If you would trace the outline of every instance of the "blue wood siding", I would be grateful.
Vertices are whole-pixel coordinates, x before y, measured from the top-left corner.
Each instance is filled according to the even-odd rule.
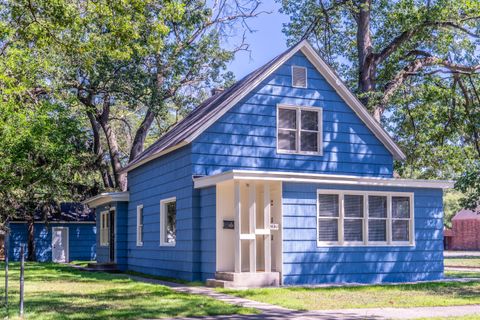
[[[94,223],[51,223],[47,225],[42,223],[35,223],[34,229],[35,235],[35,253],[38,262],[48,262],[52,261],[52,227],[69,227],[69,257],[70,261],[79,260],[91,261],[96,259],[96,227]],[[22,244],[25,245],[25,258],[28,253],[27,242],[28,236],[26,223],[10,223],[9,254],[11,261],[20,261],[20,249]]]
[[[263,82],[245,98],[236,105],[192,142],[192,152],[193,170],[195,174],[210,175],[234,169],[291,171],[370,176],[392,177],[393,159],[391,154],[326,81],[302,53],[297,53]],[[306,106],[317,106],[323,108],[323,156],[276,154],[276,111],[278,103]],[[291,65],[307,66],[308,80],[308,88],[291,88]]]
[[[201,271],[200,280],[204,281],[209,278],[214,278],[214,274],[216,270],[216,187],[212,187],[208,188],[200,189],[200,222],[199,226],[200,232],[200,241],[201,259],[200,270]]]
[[[439,279],[443,277],[443,215],[442,190],[433,189],[352,187],[331,185],[284,183],[283,188],[283,278],[284,284],[295,284],[345,282],[374,283],[381,282],[397,282]],[[317,247],[316,238],[316,203],[317,189],[393,191],[414,192],[415,246],[375,246]]]
[[[130,198],[128,214],[128,269],[149,274],[178,278],[186,280],[197,280],[200,275],[198,217],[199,219],[199,198],[194,199],[194,193],[199,192],[193,190],[191,159],[191,146],[188,145],[131,171],[128,173]],[[176,196],[176,245],[172,247],[160,246],[160,200]],[[137,205],[143,205],[144,221],[144,237],[143,246],[136,246],[136,211]]]

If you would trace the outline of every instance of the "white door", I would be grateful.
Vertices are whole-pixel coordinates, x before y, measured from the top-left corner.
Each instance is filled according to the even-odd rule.
[[[69,262],[68,253],[69,246],[68,241],[68,228],[64,227],[52,227],[52,258],[53,262],[64,263]]]

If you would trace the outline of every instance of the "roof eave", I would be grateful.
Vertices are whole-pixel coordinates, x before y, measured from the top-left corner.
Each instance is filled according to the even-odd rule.
[[[113,202],[124,202],[129,201],[129,192],[112,192],[110,193],[103,193],[87,199],[82,202],[82,204],[87,205],[91,208],[95,208],[102,205]]]
[[[250,180],[277,181],[303,183],[316,183],[327,184],[350,185],[366,185],[371,186],[394,187],[426,188],[441,189],[453,188],[454,182],[445,180],[424,180],[406,179],[384,178],[356,176],[308,173],[284,172],[262,171],[237,170],[230,171],[210,176],[194,178],[194,188],[201,188],[213,186],[220,183],[231,180]]]

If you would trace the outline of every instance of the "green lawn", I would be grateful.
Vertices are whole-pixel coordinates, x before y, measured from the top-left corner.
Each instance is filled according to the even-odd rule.
[[[445,273],[445,277],[450,278],[480,278],[480,272],[472,271],[464,270],[466,271],[460,271],[446,270]]]
[[[234,290],[218,289],[222,292],[262,302],[274,304],[288,308],[299,310],[311,310],[334,309],[391,307],[418,307],[480,304],[480,282],[456,283],[438,283],[427,283],[396,285],[378,285],[345,287],[311,288],[289,287],[242,290]]]
[[[195,316],[254,313],[254,310],[231,305],[203,296],[178,293],[164,286],[142,283],[131,280],[125,276],[103,273],[95,273],[80,271],[64,265],[36,263],[27,263],[25,275],[25,309],[27,318],[43,320],[50,319],[129,319]],[[9,316],[15,318],[18,313],[19,273],[18,264],[10,264],[10,273]],[[0,280],[4,278],[4,266],[1,265]],[[5,317],[5,310],[0,309],[0,316]],[[0,296],[3,296],[3,290],[0,290]]]
[[[456,267],[454,266],[461,267],[465,267],[480,268],[480,257],[449,257],[444,259],[444,265],[447,267]]]

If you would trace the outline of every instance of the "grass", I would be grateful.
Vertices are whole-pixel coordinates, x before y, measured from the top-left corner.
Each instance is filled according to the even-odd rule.
[[[142,277],[152,279],[175,283],[188,285],[189,286],[201,286],[205,285],[205,283],[200,281],[188,281],[180,279],[168,277],[159,276],[151,275],[146,274],[134,271],[126,271],[125,273],[130,275]]]
[[[480,268],[480,257],[468,257],[462,256],[464,257],[449,257],[444,259],[444,265],[447,267],[463,267]]]
[[[402,285],[380,285],[314,288],[300,287],[293,287],[240,290],[234,290],[218,289],[222,292],[241,297],[297,310],[313,310],[363,308],[402,307],[417,307],[446,306],[480,304],[480,282],[454,283],[436,282],[432,283],[406,284]]]
[[[449,270],[445,271],[445,277],[448,278],[480,278],[480,272],[476,271],[467,271],[469,270],[461,271],[460,271]]]
[[[102,273],[98,272],[93,273],[80,271],[64,265],[40,263],[27,263],[25,273],[25,306],[26,318],[43,320],[64,319],[128,319],[178,317],[255,313],[255,310],[227,304],[204,296],[181,293],[176,292],[165,286],[148,284],[134,281],[123,275]],[[11,263],[10,266],[9,317],[16,319],[18,312],[19,290],[19,271],[18,264]],[[6,316],[5,309],[0,308],[0,317]],[[1,265],[0,279],[4,277],[3,265]]]

